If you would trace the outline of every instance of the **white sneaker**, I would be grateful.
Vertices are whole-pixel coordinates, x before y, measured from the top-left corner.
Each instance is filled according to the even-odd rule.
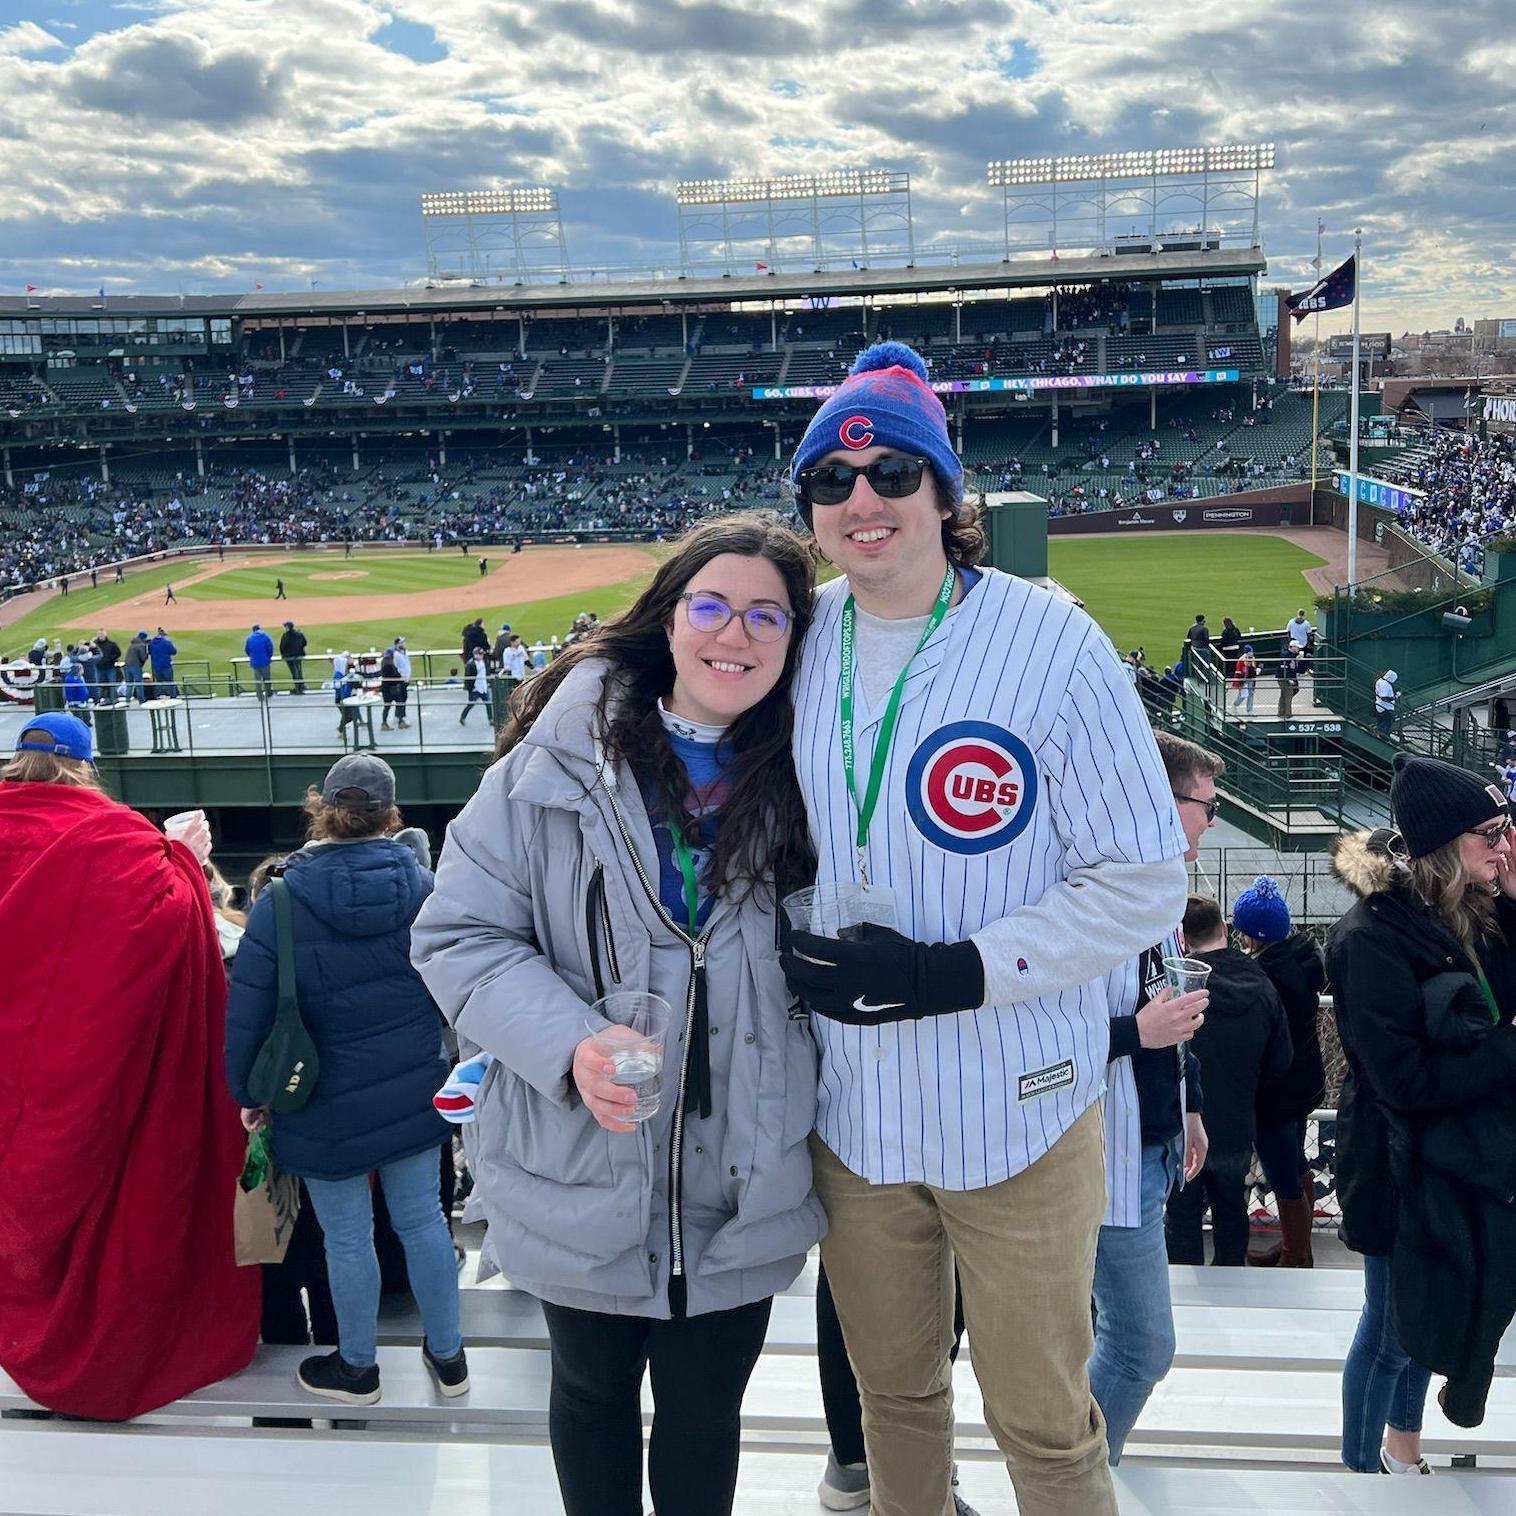
[[[1384,1474],[1432,1475],[1434,1471],[1424,1458],[1409,1466],[1398,1470],[1391,1467],[1389,1461],[1389,1456],[1385,1450],[1381,1448],[1380,1465],[1380,1472]]]

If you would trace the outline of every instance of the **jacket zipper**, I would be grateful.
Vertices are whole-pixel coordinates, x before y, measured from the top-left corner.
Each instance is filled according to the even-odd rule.
[[[697,977],[705,974],[705,956],[714,918],[697,938],[682,930],[668,914],[647,876],[612,791],[606,786],[607,799],[634,871],[650,904],[660,919],[686,946],[690,955],[691,974],[686,999],[684,1034],[670,1148],[669,1167],[671,1272],[675,1277],[683,1275],[681,1198],[682,1176],[682,1147],[684,1131],[684,1103],[693,1030]]]
[[[597,903],[604,909],[604,865],[596,858],[586,897],[586,935],[595,999],[599,1000],[604,996],[605,991],[596,944],[597,934]]]

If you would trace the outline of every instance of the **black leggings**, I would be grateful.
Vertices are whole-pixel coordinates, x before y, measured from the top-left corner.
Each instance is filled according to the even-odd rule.
[[[839,1465],[866,1463],[860,1398],[826,1272],[823,1266],[819,1271],[816,1300],[818,1364],[825,1419],[832,1451]],[[949,1353],[950,1361],[957,1362],[964,1331],[962,1297],[955,1265],[955,1295],[953,1341]]]
[[[730,1516],[737,1485],[741,1402],[767,1333],[771,1299],[731,1310],[669,1320],[605,1314],[543,1303],[552,1350],[548,1429],[566,1516],[643,1516],[640,1390],[644,1372],[650,1369],[655,1410],[647,1454],[650,1491],[658,1516]]]

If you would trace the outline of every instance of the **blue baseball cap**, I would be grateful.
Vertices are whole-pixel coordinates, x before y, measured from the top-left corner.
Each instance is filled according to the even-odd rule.
[[[36,715],[23,726],[17,737],[16,753],[46,752],[87,762],[94,762],[93,736],[90,728],[76,716],[62,712],[48,712]]]

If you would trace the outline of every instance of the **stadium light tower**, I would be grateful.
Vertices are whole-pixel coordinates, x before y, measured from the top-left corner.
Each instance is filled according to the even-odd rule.
[[[1205,249],[1225,245],[1258,247],[1261,175],[1275,166],[1274,143],[1253,143],[1072,155],[993,161],[986,166],[989,186],[1002,188],[1005,213],[1005,255],[1008,261],[1015,251],[1085,249],[1107,252]],[[1131,230],[1116,230],[1124,220]]]
[[[547,274],[558,280],[567,277],[568,257],[556,190],[545,185],[427,192],[419,197],[429,273],[433,278],[504,279],[528,283]]]
[[[862,269],[875,261],[914,263],[909,174],[881,168],[852,168],[823,173],[760,178],[679,181],[675,188],[679,225],[681,265],[686,274],[714,267],[725,273],[778,271],[783,264],[821,270],[831,262],[845,260]]]

